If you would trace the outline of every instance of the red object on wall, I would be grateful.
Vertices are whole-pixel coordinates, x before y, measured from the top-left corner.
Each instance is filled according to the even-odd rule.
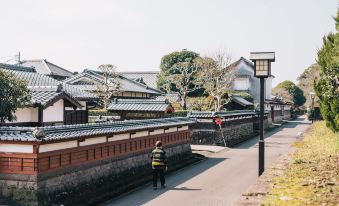
[[[222,119],[220,118],[215,118],[215,122],[217,125],[221,125],[222,123]]]

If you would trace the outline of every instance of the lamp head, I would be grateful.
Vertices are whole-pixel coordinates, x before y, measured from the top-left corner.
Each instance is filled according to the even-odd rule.
[[[270,63],[275,61],[275,52],[251,52],[250,55],[250,61],[251,59],[254,64],[255,69],[254,76],[260,78],[266,78],[270,76],[271,76],[271,65]]]

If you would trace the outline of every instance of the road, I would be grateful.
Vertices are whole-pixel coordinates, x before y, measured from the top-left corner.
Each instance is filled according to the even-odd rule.
[[[208,159],[167,176],[167,188],[153,191],[151,185],[144,186],[130,193],[107,202],[102,205],[111,206],[135,206],[139,205],[156,206],[171,206],[175,205],[186,206],[223,206],[232,205],[250,185],[254,184],[257,178],[258,172],[258,144],[258,136],[241,144],[229,150],[224,150],[218,153],[213,154]],[[265,167],[269,167],[281,154],[288,152],[293,142],[300,136],[300,132],[304,132],[310,126],[310,122],[305,121],[302,117],[291,121],[276,129],[266,133]]]

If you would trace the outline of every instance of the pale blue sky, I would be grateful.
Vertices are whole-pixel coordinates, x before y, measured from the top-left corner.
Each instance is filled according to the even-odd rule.
[[[20,51],[23,59],[38,59],[45,58],[59,65],[72,71],[81,71],[85,68],[94,68],[101,64],[113,64],[117,66],[119,71],[141,71],[158,70],[161,57],[167,53],[185,48],[195,51],[203,55],[211,54],[218,50],[224,50],[230,52],[235,61],[242,56],[248,59],[250,51],[276,51],[276,61],[272,66],[272,73],[276,76],[273,85],[287,79],[294,81],[303,70],[315,61],[317,49],[321,47],[322,37],[329,32],[334,30],[334,22],[332,18],[336,13],[338,5],[338,0],[206,0],[122,0],[118,1],[110,0],[56,0],[52,1],[44,0],[1,0],[0,5],[1,9],[0,18],[1,37],[0,62],[10,59],[1,57],[13,55]]]

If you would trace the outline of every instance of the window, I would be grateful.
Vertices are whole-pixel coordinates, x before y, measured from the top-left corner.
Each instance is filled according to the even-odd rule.
[[[257,60],[256,63],[256,67],[258,71],[267,71],[268,69],[268,61],[266,60]]]

